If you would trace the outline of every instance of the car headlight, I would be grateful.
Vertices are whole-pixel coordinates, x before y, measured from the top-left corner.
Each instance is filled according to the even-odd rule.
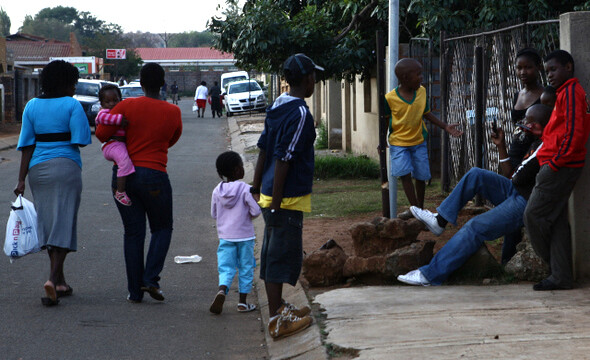
[[[264,100],[264,95],[259,95],[256,100],[259,102],[263,102]]]
[[[97,113],[101,110],[101,106],[100,103],[96,103],[91,106],[91,111],[95,113]]]

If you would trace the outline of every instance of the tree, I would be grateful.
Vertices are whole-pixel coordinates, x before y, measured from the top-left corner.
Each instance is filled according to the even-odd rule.
[[[209,30],[216,35],[214,47],[220,50],[233,53],[239,67],[262,71],[279,72],[285,59],[293,53],[304,52],[325,68],[325,78],[351,78],[359,74],[366,76],[370,74],[375,65],[375,33],[377,29],[387,30],[388,0],[331,1],[325,0],[248,0],[241,9],[237,0],[226,0],[227,6],[223,12],[225,19],[212,18],[208,26]]]
[[[9,17],[7,13],[0,6],[0,36],[6,36],[10,35],[11,22]]]
[[[167,47],[208,47],[213,46],[215,39],[215,35],[208,31],[199,32],[197,31],[192,31],[190,32],[186,32],[174,34],[168,34],[168,38]]]

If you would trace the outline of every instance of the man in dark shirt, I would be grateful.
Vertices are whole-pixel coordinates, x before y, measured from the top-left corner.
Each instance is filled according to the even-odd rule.
[[[211,103],[211,107],[213,118],[215,118],[216,113],[218,117],[222,117],[221,99],[220,94],[221,96],[221,90],[219,86],[218,87],[218,82],[215,81],[209,92],[210,99]]]
[[[178,86],[176,81],[174,81],[170,88],[172,97],[172,103],[178,105]]]

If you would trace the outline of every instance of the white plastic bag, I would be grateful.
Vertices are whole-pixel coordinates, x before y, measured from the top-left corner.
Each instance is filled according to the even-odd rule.
[[[198,107],[196,106],[198,105],[193,105],[192,108],[192,112],[197,112]]]
[[[37,232],[37,215],[33,203],[19,195],[16,200],[12,205],[6,229],[6,235],[4,247],[4,253],[12,259],[15,259],[41,250],[39,244]]]

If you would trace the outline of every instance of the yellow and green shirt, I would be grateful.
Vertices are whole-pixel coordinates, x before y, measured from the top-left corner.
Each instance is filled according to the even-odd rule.
[[[385,95],[386,104],[391,115],[389,123],[389,135],[388,140],[390,145],[401,146],[414,146],[420,144],[425,141],[428,133],[422,117],[430,111],[425,87],[421,86],[414,94],[414,98],[409,100],[405,99],[401,97],[397,88]]]
[[[281,202],[280,208],[290,210],[295,210],[305,212],[311,212],[311,194],[307,194],[307,195],[296,197],[283,198]],[[260,196],[260,201],[257,203],[263,208],[269,208],[272,202],[272,197],[261,193]]]

